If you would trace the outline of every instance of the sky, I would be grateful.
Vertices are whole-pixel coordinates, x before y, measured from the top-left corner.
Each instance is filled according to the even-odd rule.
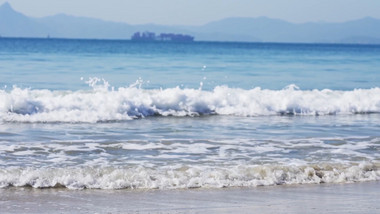
[[[166,25],[199,25],[229,17],[258,17],[263,16],[281,19],[294,23],[315,22],[342,22],[370,16],[376,18],[380,18],[380,0],[0,0],[0,5],[8,1],[14,9],[28,16],[37,17],[43,17],[63,13],[69,15],[96,18],[104,20],[129,23],[130,24],[145,24],[150,23]]]

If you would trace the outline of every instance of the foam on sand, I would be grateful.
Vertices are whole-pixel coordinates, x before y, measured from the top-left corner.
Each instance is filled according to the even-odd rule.
[[[41,188],[64,187],[71,189],[123,189],[127,188],[136,189],[175,189],[198,188],[244,187],[266,186],[271,185],[294,184],[344,183],[348,183],[360,181],[375,181],[380,179],[380,170],[378,164],[368,163],[362,163],[360,164],[341,164],[295,165],[256,165],[222,166],[217,167],[207,166],[194,166],[182,165],[166,167],[165,166],[152,168],[140,166],[110,167],[52,168],[35,168],[31,167],[25,168],[15,167],[11,167],[0,169],[0,187],[5,187],[14,186],[18,187],[29,186],[36,188]]]

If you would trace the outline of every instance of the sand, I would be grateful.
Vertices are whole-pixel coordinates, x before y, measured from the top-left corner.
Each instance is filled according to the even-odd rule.
[[[203,189],[179,190],[79,190],[55,189],[10,188],[0,189],[0,213],[141,213],[249,213],[337,213],[345,213],[376,214],[380,213],[380,181],[348,184],[334,184],[283,186],[247,188]]]

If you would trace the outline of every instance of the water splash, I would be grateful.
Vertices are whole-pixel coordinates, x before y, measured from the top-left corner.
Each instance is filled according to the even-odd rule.
[[[270,90],[258,88],[247,90],[236,88],[230,88],[226,86],[217,86],[211,91],[202,90],[203,81],[198,89],[182,89],[178,87],[163,89],[143,89],[144,81],[140,78],[133,84],[127,87],[122,87],[114,89],[105,79],[94,77],[85,82],[93,89],[89,91],[58,91],[23,89],[15,87],[10,91],[0,90],[0,121],[29,122],[94,122],[127,120],[155,115],[168,116],[193,116],[214,114],[219,115],[251,116],[288,115],[330,115],[366,113],[380,113],[380,88],[364,89],[358,89],[350,91],[318,90],[302,90],[293,84],[281,90]]]

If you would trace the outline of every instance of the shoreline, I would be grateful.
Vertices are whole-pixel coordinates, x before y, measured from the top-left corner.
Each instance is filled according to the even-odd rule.
[[[200,189],[172,190],[71,190],[58,188],[54,189],[12,188],[0,189],[0,213],[128,213],[254,213],[361,213],[374,214],[380,212],[380,204],[378,200],[380,196],[380,181],[373,181],[345,184],[319,184],[297,185],[266,186],[247,188]]]

